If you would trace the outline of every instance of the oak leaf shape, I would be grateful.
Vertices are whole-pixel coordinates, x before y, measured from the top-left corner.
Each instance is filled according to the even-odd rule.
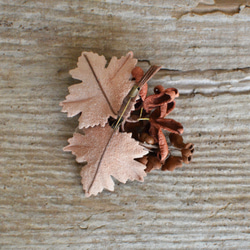
[[[129,133],[119,133],[118,131],[114,130],[107,124],[105,127],[97,126],[83,130],[85,134],[75,133],[72,138],[69,139],[69,145],[64,148],[65,151],[72,151],[72,154],[76,155],[76,162],[87,162],[87,165],[82,168],[81,172],[83,188],[87,197],[92,195],[96,195],[105,188],[113,192],[114,188],[114,183],[111,177],[112,176],[124,184],[128,179],[132,181],[134,180],[143,181],[143,177],[146,176],[144,165],[134,160],[134,158],[139,158],[147,153],[139,144],[138,142],[133,139]]]
[[[69,94],[64,101],[59,104],[63,107],[61,112],[68,112],[68,116],[71,117],[81,113],[79,120],[79,128],[90,127],[97,125],[105,126],[109,117],[112,116],[116,116],[122,104],[123,100],[134,84],[134,81],[130,80],[132,70],[135,66],[138,60],[133,58],[133,53],[131,52],[119,59],[112,57],[108,66],[105,68],[107,62],[105,57],[92,52],[82,52],[82,55],[78,59],[77,68],[70,71],[71,77],[82,81],[82,83],[76,84],[69,87]]]

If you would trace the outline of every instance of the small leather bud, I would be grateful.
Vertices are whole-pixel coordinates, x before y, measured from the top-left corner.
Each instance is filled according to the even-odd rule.
[[[167,171],[172,171],[176,168],[178,167],[182,167],[182,162],[183,162],[182,158],[178,156],[174,156],[170,155],[166,160],[164,164],[162,166],[161,170],[164,171],[169,170]]]
[[[147,172],[147,173],[155,169],[160,169],[162,165],[159,159],[159,158],[156,157],[152,155],[150,155],[148,156],[147,169],[146,167],[145,172]]]
[[[172,133],[170,133],[169,138],[171,142],[172,145],[177,148],[181,148],[185,147],[185,144],[183,143],[183,139],[181,135]]]
[[[185,156],[185,154],[182,158],[184,163],[187,164],[189,164],[192,160],[193,156],[192,155],[188,156]]]
[[[157,85],[154,89],[154,93],[157,94],[162,93],[160,92],[164,92],[165,89],[164,88],[162,85]]]

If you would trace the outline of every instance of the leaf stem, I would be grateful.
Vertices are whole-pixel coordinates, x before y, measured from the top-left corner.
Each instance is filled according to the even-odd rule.
[[[149,118],[145,117],[146,118],[138,118],[137,121],[141,121],[145,120],[149,121]]]
[[[140,116],[139,116],[141,119],[143,111],[143,107],[141,107],[140,112]]]

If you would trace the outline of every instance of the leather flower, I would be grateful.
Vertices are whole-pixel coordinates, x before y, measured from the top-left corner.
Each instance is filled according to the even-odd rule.
[[[125,126],[127,132],[132,132],[133,138],[140,141],[140,144],[150,151],[148,154],[141,158],[137,159],[140,162],[147,166],[146,167],[145,171],[149,172],[155,169],[160,169],[163,171],[172,171],[176,168],[181,167],[183,163],[190,163],[192,159],[194,150],[194,145],[191,143],[184,143],[181,135],[183,132],[183,128],[182,124],[172,119],[164,118],[172,112],[176,105],[175,98],[179,97],[179,93],[177,89],[171,88],[164,89],[164,86],[159,85],[154,88],[154,94],[147,96],[148,85],[147,82],[139,92],[140,97],[135,105],[135,110],[131,112],[131,114]],[[143,75],[143,70],[139,67],[135,67],[132,72],[132,75],[135,81],[138,83]],[[171,143],[171,147],[167,144],[166,135],[168,135]],[[179,155],[176,155],[176,150]]]

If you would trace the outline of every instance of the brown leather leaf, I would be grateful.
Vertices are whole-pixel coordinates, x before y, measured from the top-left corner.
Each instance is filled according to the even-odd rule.
[[[65,151],[72,151],[72,154],[76,155],[76,162],[83,162],[87,161],[87,165],[82,168],[81,172],[83,188],[87,197],[91,195],[96,195],[105,188],[113,192],[114,188],[114,183],[111,177],[112,176],[124,184],[128,179],[132,181],[134,180],[143,181],[143,179],[146,175],[144,165],[134,160],[134,158],[139,158],[148,153],[139,144],[138,142],[131,138],[131,134],[125,133],[120,133],[114,130],[108,125],[104,127],[98,126],[92,128],[84,129],[85,136],[79,133],[75,133],[73,137],[69,139],[69,145],[64,148]]]
[[[143,103],[143,108],[147,111],[145,112],[149,112],[157,107],[158,107],[170,102],[171,100],[171,96],[162,92],[163,93],[151,95],[145,98],[144,102]]]
[[[160,117],[163,118],[169,114],[171,112],[172,112],[175,107],[176,104],[174,100],[177,97],[179,97],[179,93],[177,89],[173,88],[168,88],[164,90],[164,93],[169,95],[171,97],[171,101],[162,105],[161,107],[160,105],[160,110],[161,112]]]
[[[81,113],[79,120],[79,128],[80,128],[98,125],[105,126],[107,119],[111,116],[115,116],[121,107],[123,100],[134,84],[134,82],[129,80],[131,76],[131,70],[135,67],[137,60],[133,58],[133,53],[131,52],[119,59],[113,56],[107,68],[105,68],[107,62],[104,57],[92,52],[83,52],[81,56],[78,59],[77,68],[70,71],[71,77],[82,81],[82,83],[73,85],[68,89],[70,93],[60,105],[63,106],[62,112],[68,112],[68,116],[71,117]]]
[[[165,135],[164,134],[160,128],[158,131],[158,142],[160,151],[161,159],[162,163],[165,160],[168,155],[168,147]]]
[[[173,88],[169,88],[165,89],[162,85],[157,85],[154,89],[155,94],[153,95],[148,96],[144,101],[143,105],[144,109],[148,112],[156,108],[158,114],[157,117],[159,117],[163,118],[169,114],[175,107],[175,103],[174,99],[179,96],[179,93],[177,89]]]
[[[178,122],[172,119],[159,118],[155,119],[150,118],[151,127],[152,126],[153,126],[159,129],[161,128],[168,131],[172,133],[182,134],[183,132],[183,126]]]
[[[160,111],[161,111],[160,117],[163,118],[168,115],[168,114],[174,110],[176,103],[177,102],[173,101],[171,102],[166,104],[160,107]]]

